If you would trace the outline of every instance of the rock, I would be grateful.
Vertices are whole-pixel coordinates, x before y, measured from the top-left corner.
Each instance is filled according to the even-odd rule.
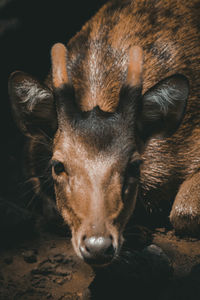
[[[154,255],[167,262],[170,263],[169,259],[166,254],[165,254],[161,248],[154,244],[152,244],[150,245],[143,250],[144,253],[148,253],[152,255]]]
[[[149,272],[149,276],[153,276],[155,279],[155,281],[157,277],[159,280],[166,281],[164,280],[168,278],[168,279],[172,276],[173,272],[173,270],[171,262],[168,257],[161,248],[154,244],[151,244],[143,250],[143,255],[144,253],[148,266]]]

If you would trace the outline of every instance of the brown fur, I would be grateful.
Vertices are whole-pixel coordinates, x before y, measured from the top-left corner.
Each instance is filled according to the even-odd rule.
[[[198,0],[189,1],[183,0],[156,1],[136,0],[113,0],[104,5],[100,10],[67,44],[68,53],[63,45],[54,46],[52,51],[53,79],[49,79],[48,85],[53,92],[57,108],[58,128],[54,127],[55,136],[52,149],[52,172],[58,209],[72,230],[72,239],[75,250],[80,257],[85,237],[112,237],[112,242],[118,253],[123,241],[123,230],[135,207],[136,196],[142,200],[146,209],[151,215],[160,220],[169,212],[175,197],[170,219],[179,233],[199,234],[200,214],[199,186],[200,146],[199,140],[200,134],[199,68],[200,54],[200,8]],[[187,86],[185,77],[171,76],[178,73],[187,77],[190,85],[190,93],[186,110],[184,115],[185,106],[170,106],[170,102],[163,108],[154,103],[154,111],[150,112],[152,95],[157,95],[167,87],[170,97],[187,98]],[[16,98],[19,83],[17,79],[10,82],[11,97]],[[139,158],[142,162],[139,175],[130,175],[134,166]],[[39,86],[33,80],[36,91]],[[185,215],[179,213],[182,207]],[[191,221],[186,223],[185,216]],[[155,124],[147,123],[153,120]],[[163,109],[162,116],[158,115]],[[167,108],[169,115],[165,114]]]
[[[120,87],[125,80],[127,60],[128,60],[127,51],[133,45],[141,46],[144,52],[143,75],[143,93],[162,78],[177,72],[184,74],[190,79],[191,93],[183,123],[173,137],[165,140],[151,139],[142,155],[143,163],[141,173],[141,190],[142,196],[147,206],[150,198],[157,205],[153,205],[150,200],[150,212],[159,207],[168,206],[170,201],[177,193],[179,184],[189,175],[198,170],[200,161],[199,131],[200,107],[199,101],[197,101],[199,86],[198,74],[200,54],[199,47],[200,38],[198,17],[200,13],[197,1],[169,1],[165,2],[161,1],[141,1],[120,1],[116,10],[112,8],[114,1],[107,4],[98,12],[68,44],[69,54],[71,61],[69,71],[74,75],[73,82],[78,96],[80,89],[85,91],[79,97],[82,110],[92,109],[95,105],[99,105],[102,110],[113,111],[116,107]],[[92,72],[91,57],[95,57],[96,64],[95,76],[91,79],[90,73]],[[92,85],[98,86],[98,90],[93,96]],[[80,55],[79,46],[79,40],[84,46]],[[77,69],[76,59],[80,61]],[[109,82],[109,89],[106,88]],[[165,192],[162,191],[165,186]],[[190,139],[193,134],[194,138]]]
[[[200,206],[199,196],[200,192],[200,173],[197,172],[184,181],[181,186],[173,204],[172,210],[170,215],[170,219],[177,233],[183,234],[199,231],[200,229],[200,220],[199,216]]]
[[[192,4],[185,1],[168,1],[164,3],[161,1],[156,1],[155,6],[152,1],[125,1],[118,2],[117,10],[111,8],[116,1],[108,2],[83,28],[68,44],[69,56],[69,70],[73,76],[74,85],[78,94],[81,89],[86,90],[85,94],[81,95],[81,108],[86,111],[89,104],[91,108],[98,105],[104,110],[110,111],[115,109],[120,87],[126,77],[128,54],[128,49],[134,45],[140,46],[144,52],[143,92],[147,90],[162,78],[166,77],[176,72],[182,73],[189,77],[197,70],[198,64],[192,62],[198,60],[199,56],[198,42],[199,36],[197,25],[198,12],[193,8],[199,1],[192,1]],[[92,95],[91,86],[98,86],[96,97]],[[93,69],[93,63],[95,63],[95,76],[90,76]],[[179,27],[175,38],[174,30],[178,25]],[[184,37],[185,47],[180,48]],[[166,15],[166,10],[171,11],[171,16]],[[182,23],[187,21],[187,26],[182,27]],[[109,90],[106,88],[109,82]]]

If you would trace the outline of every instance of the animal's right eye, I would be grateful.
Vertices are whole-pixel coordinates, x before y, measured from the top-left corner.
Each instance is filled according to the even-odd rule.
[[[65,171],[65,168],[62,162],[56,161],[52,161],[52,167],[56,175],[59,175]]]
[[[140,174],[140,166],[142,162],[142,160],[140,159],[138,159],[134,161],[128,165],[127,169],[127,173],[128,177],[139,178]]]

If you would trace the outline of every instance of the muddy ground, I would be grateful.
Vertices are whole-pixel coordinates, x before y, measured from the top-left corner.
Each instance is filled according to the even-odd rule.
[[[110,267],[106,269],[94,270],[77,258],[73,251],[70,240],[61,234],[44,232],[37,235],[28,240],[19,242],[13,247],[12,243],[1,249],[0,256],[0,300],[40,300],[47,299],[61,300],[113,299],[136,299],[140,300],[147,299],[172,300],[177,299],[184,300],[188,299],[192,300],[196,299],[200,299],[200,241],[193,239],[181,239],[176,237],[172,231],[167,231],[161,228],[156,230],[153,235],[153,241],[143,249],[132,250],[124,248],[121,258]]]

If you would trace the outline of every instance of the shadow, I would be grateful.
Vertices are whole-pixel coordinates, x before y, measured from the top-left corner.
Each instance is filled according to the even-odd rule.
[[[90,286],[91,300],[98,300],[102,299],[107,300],[123,300],[144,300],[148,299],[159,300],[196,300],[200,299],[200,264],[194,266],[188,275],[181,278],[176,278],[173,274],[173,268],[167,262],[152,254],[135,252],[131,263],[126,266],[126,268],[121,265],[116,270],[114,266],[112,268],[101,270],[96,270],[96,277]]]

